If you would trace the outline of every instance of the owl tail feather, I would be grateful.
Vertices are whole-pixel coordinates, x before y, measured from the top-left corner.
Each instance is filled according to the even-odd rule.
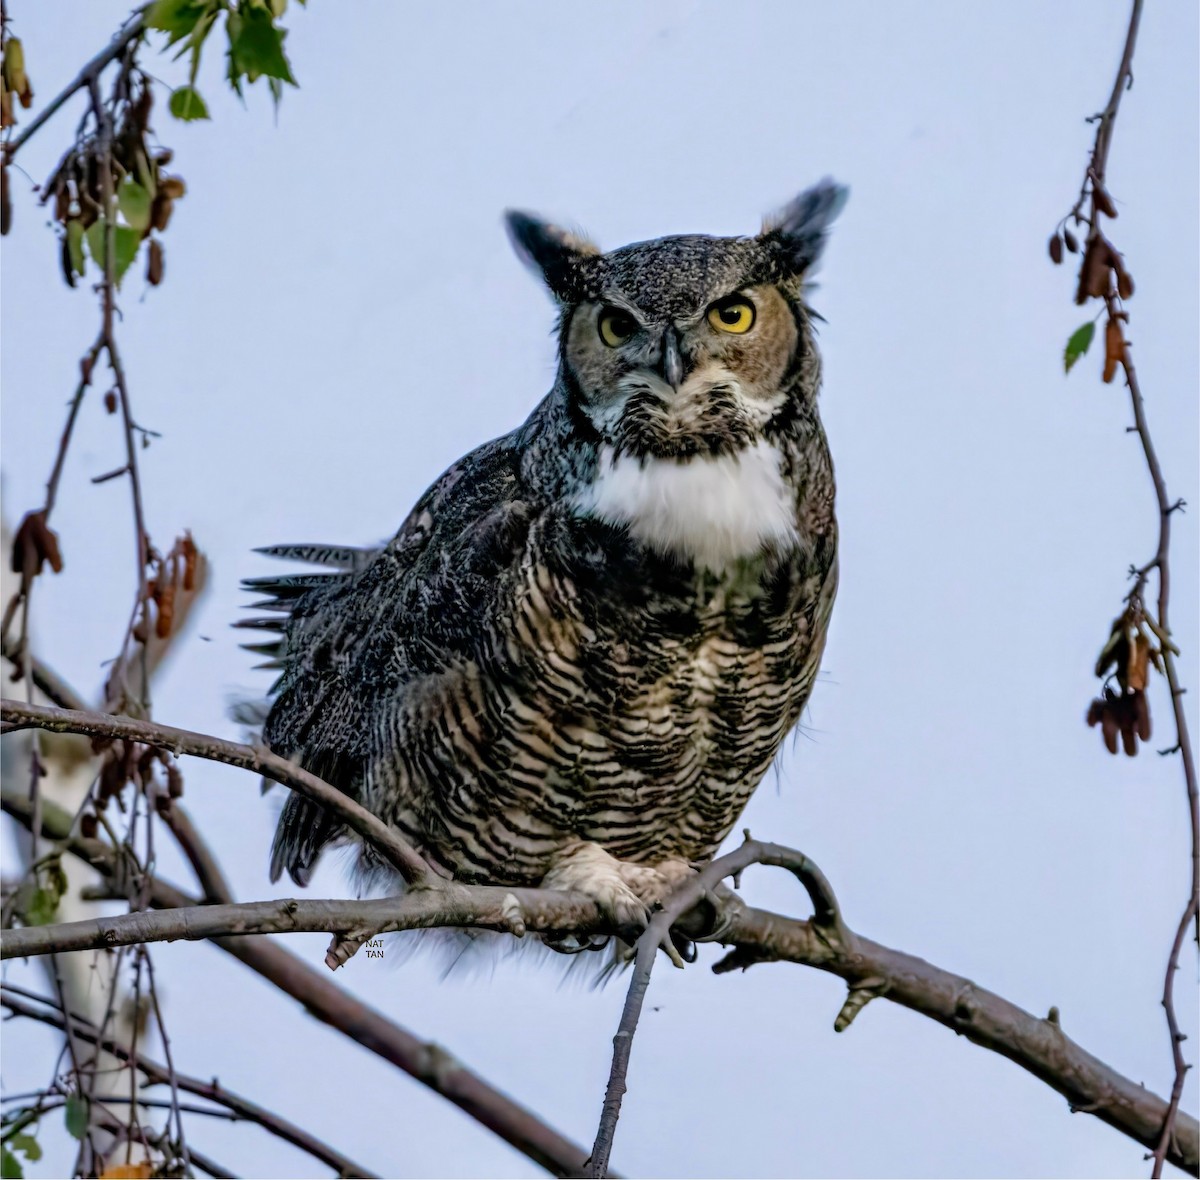
[[[289,796],[280,816],[272,845],[270,863],[270,880],[277,882],[285,868],[293,882],[300,887],[308,886],[314,868],[325,846],[344,834],[346,828],[321,805],[293,792]]]

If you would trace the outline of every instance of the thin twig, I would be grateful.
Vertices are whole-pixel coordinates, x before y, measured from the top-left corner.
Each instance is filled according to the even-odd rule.
[[[175,1084],[180,1091],[203,1097],[233,1112],[240,1118],[257,1123],[279,1138],[300,1148],[345,1176],[370,1177],[374,1174],[290,1121],[227,1089],[215,1081],[210,1082],[176,1073]],[[129,1064],[133,1073],[142,1072],[152,1083],[170,1085],[172,1071],[142,1053],[100,1034],[93,1024],[74,1013],[69,1020],[64,1018],[62,1006],[45,999],[41,1002],[51,1009],[37,1007],[5,985],[0,985],[0,1003],[13,1013],[59,1028]],[[136,1094],[130,1101],[135,1105],[141,1096]]]
[[[144,11],[139,9],[126,22],[106,47],[85,64],[73,81],[46,104],[43,108],[25,127],[22,132],[3,144],[3,151],[6,160],[10,162],[24,144],[79,90],[87,88],[97,80],[105,68],[125,52],[126,48],[144,33]]]
[[[759,862],[788,868],[804,886],[814,906],[813,927],[822,931],[827,938],[852,939],[843,926],[833,889],[814,863],[797,851],[752,840],[747,831],[744,845],[711,863],[672,892],[652,918],[636,946],[633,974],[614,1041],[613,1057],[601,1115],[588,1166],[588,1176],[601,1177],[607,1175],[617,1123],[624,1094],[633,1039],[659,948],[668,945],[671,928],[681,916],[712,895],[719,882]]]
[[[395,867],[409,885],[426,884],[433,878],[427,863],[402,836],[346,795],[300,767],[267,750],[133,718],[27,704],[6,699],[0,702],[0,732],[31,728],[142,743],[177,754],[186,754],[251,770],[280,783],[321,804],[365,840],[371,843]]]
[[[578,1176],[586,1156],[585,1150],[553,1129],[527,1107],[520,1104],[476,1074],[443,1047],[416,1036],[357,999],[271,939],[215,938],[212,943],[297,1001],[304,1011],[435,1091],[554,1176]],[[58,807],[48,807],[43,819],[45,837],[63,842],[64,848],[114,880],[122,873],[117,853],[99,840],[88,840],[70,833],[70,817]],[[197,901],[157,878],[151,882],[150,901],[157,910],[197,905]],[[2,793],[3,810],[28,829],[32,819],[27,802],[18,792]],[[204,1166],[193,1149],[193,1162]]]
[[[1200,943],[1200,801],[1193,753],[1169,625],[1171,516],[1179,504],[1171,500],[1149,428],[1141,389],[1122,325],[1128,318],[1110,272],[1104,297],[1110,329],[1120,336],[1120,364],[1126,379],[1137,433],[1154,490],[1158,517],[1158,539],[1154,557],[1137,571],[1135,583],[1128,597],[1132,609],[1142,610],[1143,589],[1152,570],[1158,578],[1157,613],[1154,629],[1160,638],[1162,668],[1171,696],[1177,738],[1171,750],[1179,753],[1183,765],[1191,842],[1189,895],[1174,933],[1166,965],[1161,1000],[1167,1024],[1174,1075],[1170,1101],[1153,1152],[1152,1178],[1160,1178],[1174,1132],[1188,1067],[1182,1052],[1182,1036],[1175,1007],[1174,982],[1187,933],[1194,926]],[[1144,0],[1133,0],[1122,56],[1107,105],[1099,115],[1093,147],[1076,205],[1069,216],[1087,221],[1089,242],[1101,235],[1100,218],[1109,199],[1105,188],[1109,152],[1121,99],[1132,83],[1132,65]],[[1090,207],[1086,217],[1082,209],[1090,196]],[[1080,290],[1086,294],[1087,289],[1081,278]],[[1107,332],[1106,352],[1111,356]]]

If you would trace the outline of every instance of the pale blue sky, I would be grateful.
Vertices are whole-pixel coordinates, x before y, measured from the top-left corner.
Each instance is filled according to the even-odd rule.
[[[161,680],[155,710],[163,722],[230,735],[228,699],[266,688],[228,626],[241,612],[238,578],[265,571],[252,547],[285,540],[373,541],[391,534],[425,486],[460,453],[522,421],[552,380],[551,306],[510,252],[498,217],[519,205],[583,226],[606,248],[668,232],[749,233],[763,214],[826,173],[852,186],[816,294],[826,375],[822,405],[838,472],[843,578],[823,675],[803,727],[745,814],[756,835],[803,848],[829,875],[856,930],[962,973],[1038,1013],[1058,1005],[1066,1031],[1119,1070],[1165,1094],[1170,1056],[1158,998],[1165,953],[1186,893],[1185,800],[1177,761],[1110,758],[1082,718],[1097,684],[1090,670],[1124,592],[1126,567],[1152,555],[1157,518],[1121,387],[1101,385],[1095,356],[1063,378],[1060,351],[1087,312],[1072,305],[1073,274],[1046,259],[1045,239],[1075,198],[1092,132],[1082,119],[1105,103],[1124,35],[1128,0],[990,4],[765,2],[312,4],[288,13],[288,47],[299,82],[274,117],[260,85],[243,110],[222,84],[216,45],[200,74],[213,122],[175,125],[160,102],[155,125],[189,187],[165,237],[167,282],[144,296],[140,277],[126,282],[121,339],[138,420],[165,436],[142,455],[149,527],[160,544],[187,526],[215,566],[195,632]],[[629,1176],[1124,1176],[1144,1174],[1141,1150],[1010,1064],[897,1007],[874,1003],[845,1035],[832,1033],[843,985],[782,964],[716,979],[710,951],[686,972],[659,971],[635,1050],[613,1164]],[[538,1169],[426,1090],[324,1029],[217,951],[188,943],[155,952],[178,1064],[264,1101],[389,1176],[538,1175]],[[1137,281],[1130,332],[1170,490],[1197,505],[1197,8],[1149,4],[1111,155],[1110,186],[1122,213],[1112,230]],[[341,983],[451,1051],[582,1143],[593,1137],[623,986],[596,993],[559,985],[558,971],[517,966],[444,982],[422,961],[391,968],[357,958]],[[63,286],[46,217],[18,182],[15,232],[4,241],[3,464],[9,517],[39,503],[81,353],[96,333],[95,299]],[[45,657],[88,692],[117,646],[133,588],[126,485],[88,481],[121,463],[119,430],[94,397],[85,408],[56,513],[67,569],[39,590],[37,635]],[[248,775],[192,763],[186,802],[215,841],[240,898],[271,896],[265,865],[275,809]],[[126,15],[122,3],[12,0],[39,99],[55,93]],[[1174,618],[1193,727],[1200,690],[1196,515],[1175,517]],[[192,1122],[196,1145],[248,1175],[303,1175],[308,1161],[249,1127]],[[44,1080],[50,1036],[5,1026],[4,1084],[20,1090]],[[71,106],[20,155],[41,181],[75,126]],[[804,913],[794,882],[763,869],[744,882],[752,901]],[[1192,948],[1179,978],[1183,1014],[1196,1045]],[[349,887],[333,860],[318,873],[311,896],[345,895]],[[1167,745],[1167,699],[1157,685],[1155,745]],[[289,941],[319,964],[324,938]],[[168,60],[147,59],[164,79],[180,78]]]

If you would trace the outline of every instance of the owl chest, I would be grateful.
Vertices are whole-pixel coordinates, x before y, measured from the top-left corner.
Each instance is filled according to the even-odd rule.
[[[805,690],[802,674],[810,620],[794,592],[773,603],[763,568],[746,568],[720,576],[613,559],[604,578],[553,576],[544,565],[532,571],[514,619],[511,637],[525,667],[520,676],[526,696],[537,699],[535,710],[564,733],[589,735],[587,740],[604,753],[614,777],[647,789],[671,791],[709,779],[727,785],[739,783],[770,758],[797,715]],[[786,570],[774,572],[773,580],[793,581]]]

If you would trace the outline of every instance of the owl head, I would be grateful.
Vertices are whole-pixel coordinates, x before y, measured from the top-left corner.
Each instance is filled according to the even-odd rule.
[[[788,406],[815,399],[818,363],[802,291],[805,279],[821,256],[831,223],[843,205],[849,190],[826,179],[793,200],[753,237],[725,238],[697,235],[665,237],[604,253],[585,238],[524,212],[508,212],[506,221],[517,252],[542,278],[560,308],[560,377],[572,406],[613,454],[662,459],[734,453],[752,441]]]

